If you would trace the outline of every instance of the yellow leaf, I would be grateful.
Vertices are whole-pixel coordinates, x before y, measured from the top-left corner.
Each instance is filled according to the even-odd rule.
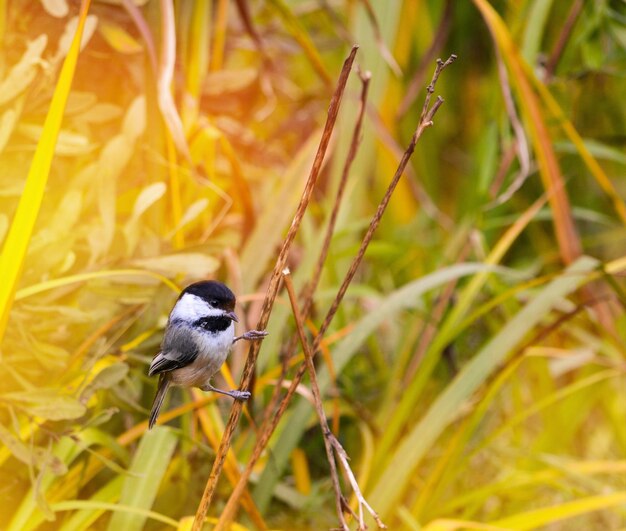
[[[40,66],[43,62],[41,56],[47,44],[47,35],[41,35],[27,45],[27,49],[22,56],[20,60],[10,71],[8,75],[0,84],[0,106],[11,100],[23,92],[30,84],[33,80]]]
[[[30,415],[49,420],[61,420],[78,418],[85,414],[86,409],[84,405],[79,402],[75,399],[69,396],[58,395],[56,391],[48,389],[40,389],[21,392],[7,393],[2,396],[2,400],[19,408],[26,410]]]
[[[0,153],[3,151],[14,129],[17,120],[18,114],[15,109],[12,108],[5,111],[0,119]]]
[[[69,9],[68,5],[67,0],[41,0],[42,5],[45,11],[50,15],[57,18],[62,18],[68,15]]]
[[[110,46],[118,52],[128,54],[138,53],[142,51],[142,45],[128,33],[119,25],[102,20],[99,26],[99,31]]]
[[[61,155],[81,155],[91,152],[95,147],[86,136],[66,130],[61,130],[58,135],[54,153]],[[17,127],[17,132],[28,139],[35,141],[39,140],[43,134],[43,127],[36,124],[20,123]]]
[[[77,117],[89,123],[99,124],[107,122],[117,118],[122,114],[122,110],[119,106],[112,104],[103,102],[95,105],[81,114]]]
[[[57,57],[64,57],[68,52],[70,48],[73,44],[73,40],[76,34],[79,23],[79,17],[72,17],[67,23],[63,34],[59,40],[57,53]],[[98,21],[97,17],[93,15],[88,15],[85,19],[81,21],[83,28],[81,32],[80,50],[82,51],[91,38],[96,28]]]

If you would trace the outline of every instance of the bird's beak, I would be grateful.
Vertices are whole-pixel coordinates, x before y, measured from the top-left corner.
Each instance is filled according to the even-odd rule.
[[[229,318],[233,321],[235,322],[239,322],[239,320],[237,316],[234,311],[232,311],[225,314],[225,316]]]

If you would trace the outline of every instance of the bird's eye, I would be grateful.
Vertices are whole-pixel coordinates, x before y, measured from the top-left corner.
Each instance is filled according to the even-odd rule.
[[[217,300],[215,299],[211,300],[210,299],[210,304],[213,306],[217,306],[219,304]]]

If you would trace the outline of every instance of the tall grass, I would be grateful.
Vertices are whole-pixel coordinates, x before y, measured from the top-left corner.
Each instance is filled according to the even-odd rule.
[[[269,278],[313,162],[336,78],[352,43],[360,44],[357,63],[372,76],[360,147],[347,179],[345,196],[307,325],[316,334],[419,120],[424,91],[438,56],[460,55],[436,86],[446,102],[419,144],[320,349],[315,366],[329,424],[348,453],[362,493],[391,529],[619,529],[626,526],[625,268],[624,94],[625,30],[620,1],[574,2],[444,2],[164,1],[75,4],[21,1],[0,4],[0,165],[0,358],[0,527],[4,529],[189,529],[229,417],[230,401],[199,392],[173,392],[159,428],[147,435],[147,411],[157,383],[146,377],[147,364],[157,351],[165,319],[180,287],[200,278],[220,278],[236,291],[246,329],[256,326]],[[323,529],[338,525],[324,443],[305,378],[235,504],[239,508],[233,528]],[[286,294],[279,291],[256,366],[253,400],[242,411],[205,526],[217,523],[253,451],[279,379],[288,386],[304,357],[283,358],[296,329]],[[298,293],[313,276],[359,112],[360,80],[352,73],[319,179],[287,260]],[[221,376],[236,387],[246,355],[238,346]]]

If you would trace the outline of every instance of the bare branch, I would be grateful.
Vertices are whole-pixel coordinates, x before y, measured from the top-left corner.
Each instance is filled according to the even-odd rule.
[[[295,353],[298,340],[297,335],[293,335],[285,350],[282,362],[281,374],[267,406],[255,446],[246,466],[221,515],[216,529],[220,529],[233,520],[241,495],[254,467],[266,446],[276,426],[273,420],[276,416],[281,418],[298,386],[290,387],[277,412],[275,410],[279,400],[283,382],[286,377],[290,360]],[[371,74],[367,72],[363,73],[358,69],[359,76],[362,82],[359,113],[357,117],[349,150],[343,169],[337,193],[327,228],[325,238],[318,259],[315,272],[310,282],[304,288],[301,298],[304,299],[301,312],[304,317],[308,317],[312,304],[313,297],[321,276],[321,271],[325,262],[332,237],[350,169],[359,145]]]
[[[343,497],[340,484],[333,452],[333,447],[327,434],[332,436],[323,407],[321,395],[313,362],[313,355],[307,340],[303,322],[303,318],[298,308],[298,304],[289,269],[287,267],[283,272],[283,279],[288,293],[299,338],[304,352],[305,360],[305,364],[311,380],[311,388],[314,400],[314,405],[317,413],[324,438],[324,443],[330,468],[331,478],[335,495],[336,509],[342,531],[348,531],[349,529],[343,514]]]
[[[419,124],[421,125],[426,121],[432,121],[432,117],[437,109],[430,109],[429,111],[431,97],[434,92],[437,81],[442,71],[448,66],[455,61],[457,57],[455,54],[452,54],[445,62],[439,58],[437,60],[437,65],[430,84],[426,88],[426,94],[424,103],[420,117]],[[430,120],[424,120],[429,113],[432,115]]]
[[[375,520],[380,529],[385,529],[386,527],[378,515],[367,502],[361,492],[355,477],[349,465],[347,454],[329,427],[323,407],[321,394],[313,361],[313,353],[307,340],[301,315],[298,309],[296,296],[289,270],[285,269],[283,273],[285,285],[288,293],[298,333],[305,357],[305,364],[311,380],[311,388],[314,399],[314,403],[324,437],[324,441],[331,471],[331,478],[335,492],[338,515],[342,529],[348,530],[343,514],[344,504],[344,498],[342,494],[333,453],[333,447],[345,471],[359,504],[359,512],[358,516],[359,524],[358,531],[364,531],[367,527],[364,522],[362,507],[365,507]]]
[[[266,328],[278,290],[282,270],[285,266],[289,251],[312,195],[334,127],[342,97],[358,46],[354,46],[344,64],[339,78],[337,86],[330,103],[327,119],[313,165],[291,225],[280,252],[268,286],[257,329],[262,331]],[[200,531],[213,496],[223,465],[228,450],[243,406],[243,402],[235,401],[232,406],[230,418],[227,424],[209,477],[201,500],[196,513],[192,529],[194,531]],[[260,347],[258,341],[251,344],[241,378],[241,390],[248,390],[253,374]]]
[[[360,264],[368,246],[396,187],[405,169],[418,141],[425,129],[432,125],[435,114],[443,103],[443,99],[439,96],[431,108],[425,107],[423,112],[424,116],[420,120],[410,143],[402,157],[392,180],[378,208],[362,241],[361,245],[321,326],[311,348],[313,355],[317,354],[324,336]],[[306,371],[306,363],[302,363],[292,381],[287,393],[278,406],[278,410],[267,415],[269,424],[263,430],[246,469],[242,474],[241,479],[235,488],[227,505],[227,509],[231,512],[243,490],[244,483],[249,477],[251,470],[251,462],[258,459],[287,408]],[[457,55],[451,55],[447,61],[438,60],[436,70],[430,85],[433,90],[441,71],[456,59]],[[216,529],[224,529],[223,524],[224,519],[221,518]],[[429,102],[433,92],[429,92],[427,97]],[[265,325],[256,327],[262,329]],[[200,531],[194,527],[194,531]]]

